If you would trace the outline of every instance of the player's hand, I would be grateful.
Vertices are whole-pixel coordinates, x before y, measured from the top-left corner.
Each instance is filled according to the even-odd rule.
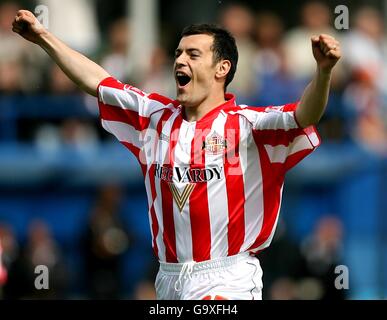
[[[333,37],[325,34],[322,34],[318,36],[314,36],[311,38],[313,54],[319,68],[324,71],[331,71],[332,69],[341,57],[340,43]]]
[[[46,33],[47,31],[34,15],[32,12],[25,10],[19,10],[13,22],[12,27],[12,31],[19,34],[24,38],[34,43],[38,44],[40,39],[42,35]]]

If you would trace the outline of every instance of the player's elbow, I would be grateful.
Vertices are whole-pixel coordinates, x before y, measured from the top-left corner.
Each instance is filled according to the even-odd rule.
[[[96,97],[98,96],[98,87],[99,85],[102,81],[103,80],[109,76],[106,72],[106,74],[103,74],[96,77],[91,78],[78,84],[79,88],[86,93]]]
[[[310,126],[314,126],[318,124],[322,116],[322,114],[313,114],[304,112],[298,107],[296,110],[294,115],[295,119],[295,120],[300,128],[306,128]]]
[[[94,86],[96,87],[91,87],[83,89],[83,91],[92,96],[97,97],[98,95],[98,94],[97,90],[98,86]]]

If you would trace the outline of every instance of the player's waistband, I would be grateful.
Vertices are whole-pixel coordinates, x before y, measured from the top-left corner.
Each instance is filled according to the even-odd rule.
[[[222,268],[226,268],[231,266],[245,259],[250,256],[249,252],[244,252],[236,255],[209,260],[200,262],[190,261],[183,263],[174,263],[160,262],[160,271],[167,273],[174,274],[180,274],[182,270],[186,268],[188,264],[191,269],[191,273],[210,270],[214,270]]]

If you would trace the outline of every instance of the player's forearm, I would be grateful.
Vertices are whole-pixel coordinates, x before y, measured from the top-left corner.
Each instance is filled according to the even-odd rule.
[[[296,118],[300,126],[304,128],[312,125],[316,125],[321,118],[325,110],[328,100],[330,85],[331,75],[331,71],[324,71],[317,68],[316,74],[313,79],[308,85],[305,90],[299,103],[296,110]]]
[[[55,36],[48,32],[47,32],[40,36],[40,40],[38,43],[49,55],[71,80],[76,84],[84,91],[96,97],[98,84],[105,78],[109,77],[109,74],[101,67],[83,55],[69,47]]]

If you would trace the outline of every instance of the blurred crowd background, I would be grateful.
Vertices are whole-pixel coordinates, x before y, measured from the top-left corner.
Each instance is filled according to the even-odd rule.
[[[237,94],[237,102],[255,106],[278,105],[298,100],[316,70],[310,46],[310,35],[325,33],[332,35],[341,41],[343,56],[333,75],[329,104],[325,115],[318,127],[323,143],[321,147],[287,175],[279,225],[272,245],[259,255],[264,272],[264,299],[384,299],[387,295],[387,1],[259,1],[253,1],[103,0],[44,0],[38,1],[0,1],[0,298],[21,299],[29,298],[90,299],[151,299],[155,297],[153,283],[158,266],[152,252],[146,198],[140,170],[133,156],[100,128],[96,100],[81,93],[39,47],[26,42],[11,31],[11,24],[18,8],[32,10],[41,3],[49,8],[49,29],[68,44],[99,63],[117,78],[149,92],[156,92],[172,97],[176,96],[172,72],[173,56],[183,26],[198,22],[214,22],[224,26],[236,36],[240,59],[235,79],[227,90]],[[36,290],[34,267],[41,264],[48,266],[50,271],[50,290]],[[349,10],[349,29],[335,29],[336,5],[346,5]],[[347,265],[349,273],[349,290],[335,289],[338,265]]]

